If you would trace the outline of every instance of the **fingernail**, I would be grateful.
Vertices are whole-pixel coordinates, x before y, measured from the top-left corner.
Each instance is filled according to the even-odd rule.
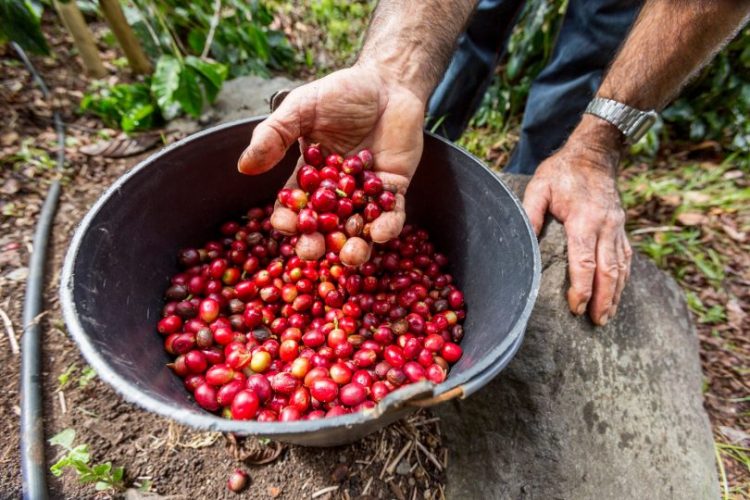
[[[609,317],[614,318],[616,315],[618,307],[617,305],[614,305],[611,310]]]
[[[584,314],[587,304],[585,303],[581,303],[576,310],[576,314],[579,316],[583,314]]]
[[[606,313],[600,317],[600,326],[604,326],[607,324],[609,317]]]

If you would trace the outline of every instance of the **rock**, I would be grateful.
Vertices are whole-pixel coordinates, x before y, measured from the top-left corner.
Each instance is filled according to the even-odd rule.
[[[258,115],[263,115],[269,113],[269,99],[274,92],[283,89],[292,89],[302,84],[302,81],[293,81],[283,77],[278,77],[267,79],[255,76],[244,76],[226,82],[215,101],[214,108],[220,122],[226,122]]]
[[[702,405],[698,342],[683,295],[676,283],[641,254],[634,257],[630,282],[625,289],[617,317],[604,328],[595,328],[587,318],[576,318],[569,313],[565,299],[567,276],[565,241],[563,227],[552,220],[547,226],[540,243],[543,266],[541,289],[520,350],[508,367],[483,389],[466,400],[437,407],[450,452],[446,498],[541,499],[714,499],[719,493],[711,429]],[[528,178],[503,176],[520,193]]]

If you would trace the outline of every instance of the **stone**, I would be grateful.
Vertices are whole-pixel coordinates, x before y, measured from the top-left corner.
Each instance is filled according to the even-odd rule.
[[[269,113],[269,100],[274,92],[284,89],[293,89],[304,82],[290,80],[283,77],[276,77],[267,79],[256,76],[243,76],[225,82],[214,104],[214,113],[220,122],[227,122],[235,120]]]
[[[464,400],[436,407],[449,451],[446,498],[507,499],[715,499],[719,493],[711,428],[702,404],[698,341],[682,292],[676,283],[643,255],[634,255],[631,275],[615,319],[603,328],[595,328],[587,318],[575,318],[568,310],[564,292],[568,286],[564,229],[555,221],[548,222],[540,242],[543,270],[540,292],[520,350],[505,370],[477,393]],[[520,194],[529,178],[501,176]]]

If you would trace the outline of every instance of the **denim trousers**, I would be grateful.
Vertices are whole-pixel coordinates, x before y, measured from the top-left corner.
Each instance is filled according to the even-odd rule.
[[[550,60],[532,83],[522,122],[520,139],[505,169],[507,172],[533,174],[538,165],[562,145],[578,122],[587,105],[600,85],[603,75],[636,18],[641,2],[632,0],[570,0]],[[437,133],[452,140],[458,139],[481,102],[484,93],[491,82],[498,59],[503,55],[509,37],[523,4],[523,0],[481,0],[465,31],[459,38],[457,48],[443,78],[434,91],[428,105],[428,115],[435,120],[443,118]]]

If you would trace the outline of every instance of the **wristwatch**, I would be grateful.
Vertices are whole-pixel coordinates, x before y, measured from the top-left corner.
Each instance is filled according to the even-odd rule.
[[[643,111],[629,106],[623,103],[610,99],[595,97],[587,106],[585,113],[591,114],[607,121],[619,129],[625,136],[628,141],[635,144],[650,128],[655,122],[658,116],[657,112],[654,110]]]

